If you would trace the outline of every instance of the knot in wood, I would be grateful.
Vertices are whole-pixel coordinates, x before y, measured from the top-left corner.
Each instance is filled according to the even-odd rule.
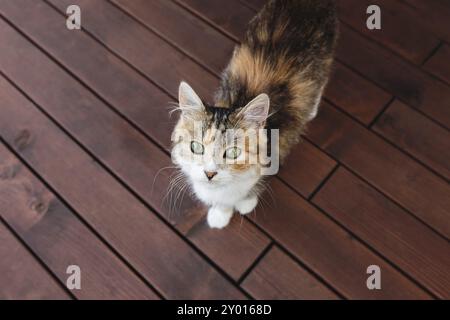
[[[22,130],[21,130],[14,142],[15,146],[20,150],[22,150],[28,146],[30,142],[31,138],[31,133],[26,129]]]

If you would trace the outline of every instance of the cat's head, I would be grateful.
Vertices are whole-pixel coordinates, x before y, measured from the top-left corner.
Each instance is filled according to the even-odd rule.
[[[221,186],[237,181],[259,177],[261,167],[260,154],[267,155],[267,137],[263,129],[268,116],[270,101],[266,94],[260,94],[246,105],[222,108],[205,105],[191,87],[183,81],[179,88],[179,105],[177,109],[181,111],[180,118],[172,135],[173,146],[172,151],[172,159],[194,183],[203,183],[212,187]]]

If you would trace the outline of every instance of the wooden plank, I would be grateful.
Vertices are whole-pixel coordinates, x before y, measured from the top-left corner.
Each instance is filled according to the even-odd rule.
[[[369,125],[387,104],[391,100],[392,96],[385,91],[374,85],[372,83],[358,75],[342,64],[336,61],[331,77],[330,81],[323,96],[344,111],[360,121],[365,125]]]
[[[155,293],[150,289],[119,260],[105,245],[100,242],[56,196],[52,193],[12,154],[0,143],[0,172],[8,173],[0,182],[0,208],[1,216],[14,230],[59,279],[62,283],[66,283],[68,276],[66,272],[68,266],[73,265],[79,266],[81,271],[81,290],[71,291],[78,299],[158,299]]]
[[[258,10],[269,0],[241,0],[252,8],[256,10]]]
[[[179,48],[197,60],[201,57],[201,61],[211,68],[212,72],[221,72],[232,55],[233,49],[232,41],[228,38],[224,38],[220,32],[206,25],[191,15],[187,15],[184,9],[171,1],[163,0],[151,0],[153,1],[139,0],[131,1],[113,0],[112,2],[128,13],[136,18],[153,31],[165,38],[176,39],[173,43]],[[71,2],[66,0],[64,1],[53,1],[60,8]],[[212,48],[216,54],[204,55],[206,48]],[[82,1],[80,3],[86,6],[90,2]],[[203,5],[208,6],[209,2],[203,0]],[[222,5],[227,6],[230,5],[225,1]],[[189,52],[184,50],[185,47],[190,48]],[[98,28],[92,29],[98,34]],[[180,19],[180,16],[185,17],[185,19]],[[134,14],[139,11],[139,15]],[[106,37],[99,35],[103,39]],[[126,58],[130,58],[128,54]]]
[[[425,3],[419,0],[402,0],[402,1],[419,10],[423,12],[433,12],[440,15],[442,17],[446,17],[450,16],[450,7],[447,0],[430,0]],[[448,21],[447,22],[447,26],[449,26]]]
[[[446,178],[450,180],[450,133],[407,106],[396,100],[383,114],[375,124],[374,129],[396,145],[411,154]]]
[[[256,299],[269,300],[296,300],[331,300],[340,299],[337,295],[312,276],[292,259],[278,248],[274,246],[264,257],[246,278],[241,285]]]
[[[341,167],[336,172],[314,198],[313,201],[365,241],[403,270],[439,297],[445,299],[450,298],[450,255],[446,254],[450,251],[450,243],[435,234],[399,207],[345,169]]]
[[[375,82],[381,87],[393,94],[401,100],[411,106],[425,113],[438,122],[445,126],[450,127],[450,95],[450,87],[416,67],[406,62],[392,53],[376,44],[369,41],[346,26],[342,25],[340,40],[338,44],[337,56],[342,61],[363,74]]]
[[[308,137],[322,148],[331,154],[341,162],[368,181],[374,186],[409,210],[415,215],[446,237],[450,237],[450,221],[449,217],[450,199],[450,186],[446,182],[429,171],[409,157],[384,141],[331,106],[325,103],[314,123],[310,128]]]
[[[186,6],[181,6],[172,1],[156,0],[151,2],[143,0],[133,1],[114,0],[113,2],[123,10],[127,12],[150,29],[153,30],[191,56],[204,66],[211,69],[216,75],[220,75],[223,70],[226,66],[231,58],[236,41],[227,37],[222,33],[214,29],[208,24],[192,15],[187,9],[191,10],[191,8]],[[239,25],[233,24],[236,31],[238,26],[245,31],[245,25],[248,21],[248,11],[242,11],[242,16],[237,13],[235,15],[223,14],[223,12],[228,12],[235,8],[235,1],[222,2],[222,11],[212,11],[216,18],[223,22],[230,17],[234,21],[240,21]],[[216,3],[213,1],[200,1],[202,8],[214,10]],[[152,9],[157,2],[161,13],[155,12]],[[221,25],[224,31],[230,32],[232,31]],[[163,19],[168,15],[172,16],[170,20]],[[211,89],[216,90],[217,81]],[[191,30],[187,35],[184,30]]]
[[[23,246],[5,226],[0,221],[0,275],[0,300],[66,300],[71,298],[62,288]],[[0,172],[1,179],[6,179],[8,172],[3,168]]]
[[[207,262],[130,193],[55,125],[51,122],[2,77],[0,81],[1,102],[0,117],[0,134],[6,142],[50,184],[83,218],[94,229],[123,257],[160,292],[167,298],[190,298],[194,299],[209,298],[243,298],[242,294],[212,267]],[[55,88],[51,81],[60,81],[71,84],[69,76],[64,74],[68,80],[60,78],[54,70],[49,70],[42,60],[36,60],[32,63],[19,53],[32,53],[21,46],[21,38],[13,39],[8,32],[8,27],[1,21],[0,26],[1,37],[18,56],[29,71],[25,75],[31,77],[45,78],[40,75],[46,74],[47,89],[54,93]],[[68,109],[68,101],[74,102],[77,100],[60,101],[60,109]],[[37,72],[30,67],[34,64],[43,67],[45,72]],[[8,60],[1,56],[2,70],[9,72],[3,66]],[[70,94],[74,86],[65,91],[67,97],[74,98]],[[78,125],[86,130],[85,122],[77,121]],[[81,110],[96,107],[90,104],[83,106]],[[133,136],[122,143],[133,143]],[[92,131],[102,138],[106,136],[97,131]],[[109,118],[97,119],[97,125]],[[7,52],[5,46],[1,46],[1,53]],[[74,121],[79,120],[75,114]],[[36,57],[30,54],[31,59]]]
[[[391,96],[385,92],[340,63],[336,62],[330,82],[325,93],[325,97],[362,122],[369,125],[391,98]],[[209,0],[207,6],[203,5],[203,1],[193,0],[177,0],[177,2],[188,8],[208,21],[233,35],[236,40],[241,39],[246,30],[246,23],[254,16],[256,12],[246,7],[237,0],[228,1],[225,9],[221,0]],[[189,47],[189,44],[183,44],[183,39],[175,37],[170,33],[166,32],[165,36],[178,45],[183,46],[184,50],[191,52],[194,48]],[[205,49],[196,57],[200,61],[204,60],[211,55],[215,55],[214,51],[210,51]],[[234,21],[239,19],[242,23],[230,25],[223,22],[218,16],[227,16]],[[140,10],[133,10],[132,14],[142,20],[142,12],[148,11],[145,7],[141,7]],[[189,38],[198,38],[200,42],[206,35],[200,33],[191,34]],[[158,26],[151,20],[145,20],[146,24],[156,28]],[[186,15],[179,15],[175,21],[187,20]],[[129,7],[129,2],[117,0],[125,8]],[[231,47],[233,44],[229,39],[223,36],[220,42],[229,42]],[[176,23],[172,23],[171,28],[178,28]],[[222,70],[215,70],[219,73]],[[164,29],[159,32],[165,32]],[[226,14],[222,13],[226,10]]]
[[[425,3],[419,0],[401,0],[403,1],[411,6],[412,6],[425,12],[435,12],[440,14],[444,17],[445,16],[446,17],[450,16],[450,7],[447,0],[430,0]]]
[[[76,4],[83,8],[83,27],[87,28],[98,38],[107,39],[106,43],[118,50],[118,54],[126,57],[133,63],[135,59],[147,61],[141,71],[155,76],[159,86],[170,92],[176,91],[181,80],[187,81],[206,99],[212,96],[211,88],[215,88],[218,82],[211,74],[207,73],[191,59],[153,33],[148,31],[105,0],[96,1],[82,0],[70,1],[66,0],[58,1],[49,1],[64,12],[69,5]],[[56,19],[57,15],[48,11],[47,4],[41,3],[31,4],[31,0],[20,0],[16,2],[31,6],[37,10],[35,15],[39,17],[39,12],[47,13],[43,25],[55,30],[61,27],[61,18]],[[7,6],[3,5],[5,12],[10,19],[18,18],[22,19],[24,15],[14,12],[11,4]],[[47,34],[47,40],[52,39],[55,44],[62,33],[68,37],[74,33],[66,29],[59,32],[52,36]],[[36,22],[32,19],[27,25],[31,25]],[[146,50],[136,50],[136,43],[140,48]],[[132,37],[135,42],[130,42],[128,37]],[[94,24],[97,28],[89,28]]]
[[[337,228],[334,222],[327,218],[310,204],[301,198],[293,191],[285,189],[280,181],[273,179],[270,184],[273,191],[277,196],[275,204],[260,211],[252,219],[274,238],[279,244],[285,248],[344,296],[351,299],[425,299],[429,296],[361,243],[350,234],[343,229]],[[367,277],[366,268],[371,265],[379,265],[383,271],[383,290],[368,290],[366,284]]]
[[[250,11],[238,0],[231,0],[224,2],[220,2],[220,6],[217,5],[219,4],[216,0],[206,2],[201,0],[190,0],[186,1],[182,0],[172,0],[192,10],[194,7],[196,12],[200,12],[203,10],[210,13],[207,17],[208,20],[213,23],[216,27],[232,37],[241,39],[246,29],[249,22],[254,15],[251,11]],[[124,2],[123,0],[113,0],[118,1]],[[202,8],[202,10],[197,10],[197,8]]]
[[[450,7],[447,0],[430,0],[426,1],[418,0],[403,0],[403,2],[409,5],[408,9],[408,13],[413,16],[416,23],[421,25],[424,27],[429,29],[431,33],[433,33],[440,37],[445,41],[450,42]]]
[[[440,40],[416,22],[416,17],[409,15],[405,4],[399,1],[385,0],[378,0],[374,1],[366,0],[337,0],[339,15],[340,18],[365,36],[380,43],[381,45],[390,49],[409,61],[420,65],[438,45]],[[382,20],[381,30],[369,30],[366,25],[367,16],[366,11],[370,5],[377,5],[381,8]]]
[[[16,43],[16,47],[25,47],[26,56],[17,56],[13,47],[3,52],[4,70],[41,105],[113,170],[121,179],[182,232],[198,247],[235,279],[239,278],[268,244],[270,240],[245,219],[241,224],[238,218],[234,220],[235,227],[216,232],[209,229],[203,219],[204,209],[194,209],[194,203],[185,196],[184,201],[177,203],[177,208],[171,210],[163,200],[166,196],[172,170],[161,170],[172,165],[167,154],[162,151],[117,116],[105,105],[35,50],[11,32],[11,43]],[[60,17],[54,10],[47,6],[41,6],[34,1],[28,13],[35,19],[26,18],[27,10],[20,10],[26,16],[18,16],[16,22],[77,74],[81,78],[121,111],[144,126],[146,133],[160,141],[164,141],[163,147],[169,148],[172,124],[168,125],[169,119],[165,122],[161,112],[166,113],[167,109],[163,107],[171,99],[166,94],[164,98],[146,79],[137,74],[83,33],[74,34],[64,28],[56,27]],[[17,64],[24,65],[19,61],[41,61],[40,65],[35,68],[17,68]],[[30,71],[34,75],[52,73],[53,81],[49,84],[48,80],[37,76],[29,76]],[[66,43],[56,40],[69,37],[73,40]],[[70,99],[67,108],[61,108],[61,104]],[[13,6],[8,12],[19,14]],[[52,89],[51,94],[47,91],[50,85]],[[143,122],[150,118],[150,123]],[[99,68],[98,72],[91,72]],[[195,226],[195,232],[191,229]]]
[[[309,197],[312,193],[319,185],[331,172],[336,165],[336,162],[329,157],[322,151],[309,143],[301,142],[298,146],[294,147],[291,153],[282,166],[278,174],[278,176],[305,197]]]
[[[436,76],[450,84],[450,45],[444,43],[433,56],[428,60],[424,66],[424,68]]]

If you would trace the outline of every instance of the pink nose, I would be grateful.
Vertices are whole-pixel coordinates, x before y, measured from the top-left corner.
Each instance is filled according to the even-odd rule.
[[[208,180],[212,180],[214,176],[218,175],[217,174],[217,172],[211,172],[205,171],[205,175],[207,176]]]

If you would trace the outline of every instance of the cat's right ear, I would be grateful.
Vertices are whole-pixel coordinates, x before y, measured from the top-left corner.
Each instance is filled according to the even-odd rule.
[[[270,105],[270,99],[268,95],[263,93],[259,95],[251,101],[239,112],[237,117],[242,120],[240,120],[241,125],[250,128],[259,128],[263,127],[267,119]]]
[[[192,88],[185,82],[181,82],[179,88],[179,108],[182,112],[182,116],[183,116],[189,119],[195,120],[201,117],[205,110],[204,106],[202,101]]]

